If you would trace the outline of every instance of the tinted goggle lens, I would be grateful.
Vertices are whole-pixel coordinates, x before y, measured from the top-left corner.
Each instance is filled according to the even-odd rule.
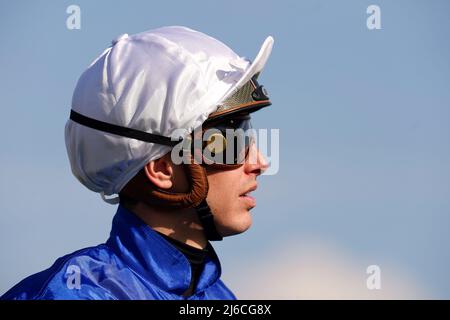
[[[251,144],[255,142],[254,133],[250,120],[250,115],[245,117],[233,118],[203,129],[202,133],[202,137],[191,137],[195,140],[201,138],[201,143],[193,143],[195,159],[199,161],[201,156],[201,162],[210,165],[218,164],[221,165],[240,165],[244,163],[248,155]],[[201,144],[201,151],[194,147]]]

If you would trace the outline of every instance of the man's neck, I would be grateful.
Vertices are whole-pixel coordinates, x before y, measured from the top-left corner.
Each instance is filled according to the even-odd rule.
[[[204,249],[207,245],[207,241],[200,223],[196,212],[194,208],[180,209],[158,209],[151,207],[144,203],[140,202],[136,205],[130,206],[125,203],[121,204],[131,211],[153,229],[174,239],[191,246],[200,249]]]

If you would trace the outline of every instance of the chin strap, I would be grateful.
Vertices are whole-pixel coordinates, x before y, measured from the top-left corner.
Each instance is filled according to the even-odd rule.
[[[206,199],[204,199],[199,205],[195,207],[197,213],[200,221],[203,227],[206,238],[211,241],[221,241],[223,238],[218,232],[215,225],[214,221],[214,217],[209,206],[206,201]]]

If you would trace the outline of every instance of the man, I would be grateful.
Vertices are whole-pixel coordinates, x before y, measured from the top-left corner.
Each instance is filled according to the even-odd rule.
[[[130,36],[122,35],[92,63],[80,78],[73,96],[71,113],[65,129],[66,146],[73,173],[80,182],[92,191],[99,192],[106,203],[119,203],[109,239],[99,246],[83,249],[60,258],[48,269],[27,278],[7,292],[1,299],[235,299],[234,295],[220,279],[221,271],[219,259],[209,241],[244,232],[250,227],[252,220],[249,211],[257,204],[250,193],[257,188],[256,178],[268,167],[267,162],[257,149],[250,128],[250,113],[270,105],[267,93],[256,81],[271,52],[273,39],[268,37],[253,62],[239,56],[221,42],[202,33],[183,27],[165,27]],[[119,198],[106,198],[117,193]]]

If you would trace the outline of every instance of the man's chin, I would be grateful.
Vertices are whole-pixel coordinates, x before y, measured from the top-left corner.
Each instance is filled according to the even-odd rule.
[[[248,211],[247,212],[248,218],[244,221],[240,221],[228,226],[223,226],[219,229],[222,236],[225,237],[236,235],[243,233],[249,229],[251,227],[252,223],[252,219]]]

